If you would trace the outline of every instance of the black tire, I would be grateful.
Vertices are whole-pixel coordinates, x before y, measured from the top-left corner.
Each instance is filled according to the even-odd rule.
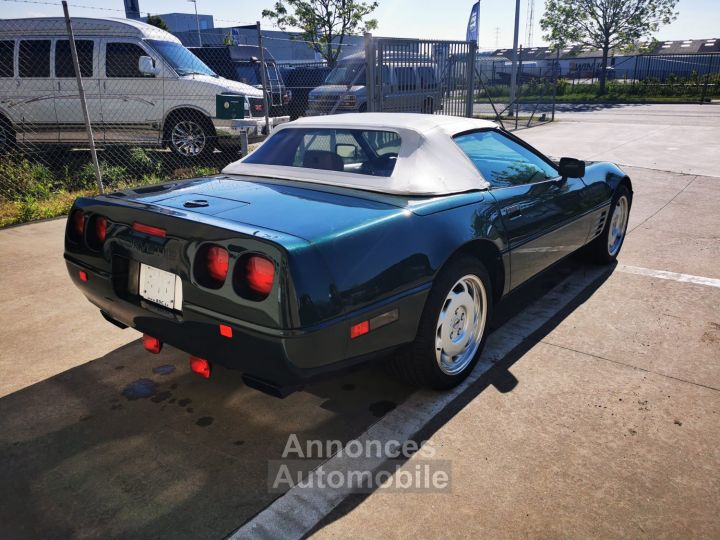
[[[627,228],[629,214],[632,202],[632,195],[625,185],[620,185],[617,189],[612,199],[609,212],[602,233],[591,242],[584,249],[584,253],[587,259],[597,264],[606,265],[614,263],[616,261],[625,239]],[[615,223],[613,218],[617,217],[617,213],[623,205],[621,198],[625,201],[625,215],[622,226],[614,228]],[[609,240],[613,230],[621,230],[622,234],[618,242],[613,244],[612,249]]]
[[[415,341],[396,354],[391,360],[389,366],[391,372],[400,379],[417,386],[425,386],[439,390],[447,390],[461,383],[473,369],[479,359],[486,340],[487,330],[492,314],[493,303],[491,281],[488,273],[484,266],[477,258],[467,255],[461,255],[450,261],[437,276],[425,304]],[[484,315],[475,351],[472,355],[469,347],[465,366],[456,373],[449,373],[440,366],[437,353],[437,335],[442,332],[439,326],[439,320],[442,310],[447,310],[449,295],[459,281],[472,275],[482,285],[485,295]],[[468,333],[473,330],[469,324],[466,328]],[[455,328],[455,324],[448,327]]]
[[[198,161],[206,158],[212,154],[217,144],[217,139],[213,125],[207,117],[195,112],[181,111],[171,115],[166,122],[164,133],[164,143],[175,155],[185,161]]]

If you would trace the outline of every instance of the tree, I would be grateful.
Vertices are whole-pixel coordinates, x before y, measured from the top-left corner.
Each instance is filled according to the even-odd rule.
[[[148,24],[169,32],[170,30],[165,21],[160,17],[156,15],[148,15],[146,22]]]
[[[555,44],[567,43],[587,46],[602,50],[601,71],[599,77],[599,94],[605,94],[608,55],[611,49],[626,46],[657,31],[660,26],[669,23],[675,19],[678,13],[673,10],[679,0],[546,0],[545,12],[540,22],[542,29],[546,32],[545,39]]]
[[[323,56],[331,67],[335,64],[340,54],[345,36],[367,31],[377,28],[377,20],[365,18],[378,7],[378,1],[368,2],[350,0],[280,0],[275,3],[274,9],[263,10],[262,17],[273,20],[278,27],[283,30],[289,27],[300,29],[301,39],[305,40],[311,48]],[[288,10],[292,9],[292,15]]]

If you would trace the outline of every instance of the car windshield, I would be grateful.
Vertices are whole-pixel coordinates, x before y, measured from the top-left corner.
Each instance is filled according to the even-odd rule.
[[[393,172],[401,144],[400,136],[396,132],[370,130],[319,128],[287,128],[278,131],[245,159],[243,163],[271,165],[328,170],[376,176],[390,177]]]
[[[261,64],[256,62],[254,63],[236,63],[235,71],[236,71],[237,80],[246,84],[255,85],[262,85],[262,75],[260,69]],[[268,83],[275,86],[280,81],[280,77],[277,68],[274,64],[266,64],[266,75]]]
[[[364,63],[356,62],[340,63],[330,72],[325,80],[325,85],[344,85],[349,86],[353,85],[364,86],[366,82],[365,79],[365,67]]]
[[[153,40],[146,40],[165,60],[179,75],[205,75],[215,77],[219,76],[189,50],[180,44],[169,41]]]

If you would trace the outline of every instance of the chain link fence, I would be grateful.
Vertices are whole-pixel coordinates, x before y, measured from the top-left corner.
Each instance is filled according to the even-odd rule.
[[[54,17],[0,19],[0,226],[64,214],[76,196],[214,174],[250,150],[278,125],[304,116],[377,111],[471,116],[499,121],[506,129],[517,129],[552,120],[556,98],[568,101],[592,98],[597,91],[597,59],[581,59],[570,68],[550,59],[542,64],[519,57],[517,102],[509,103],[511,61],[478,52],[474,42],[353,36],[329,45],[308,43],[281,32],[261,30],[259,25],[170,33],[138,21],[121,18],[119,10],[98,7],[96,18],[66,17],[59,3],[40,2]],[[632,96],[671,95],[703,100],[718,95],[720,55],[683,58],[676,54],[673,58],[638,57],[633,66],[616,65],[608,73],[608,90]],[[284,60],[274,58],[271,51],[279,51]]]

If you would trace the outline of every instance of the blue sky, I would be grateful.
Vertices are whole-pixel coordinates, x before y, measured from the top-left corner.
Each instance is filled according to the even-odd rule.
[[[445,39],[464,39],[467,20],[473,0],[379,0],[380,5],[374,15],[379,21],[378,35],[401,37],[415,37]],[[661,29],[656,36],[660,40],[694,39],[720,37],[720,0],[680,0],[678,5],[679,17],[675,22]],[[493,49],[498,43],[501,48],[512,46],[514,0],[481,0],[480,47],[486,49]],[[198,0],[198,12],[215,15],[216,26],[229,26],[240,23],[250,24],[259,19],[262,9],[272,7],[274,0]],[[3,17],[19,17],[53,15],[62,15],[58,0],[57,6],[40,3],[23,3],[0,0]],[[106,10],[71,7],[71,13],[78,16],[123,16],[123,0],[71,0],[70,4],[102,8]],[[142,13],[193,12],[193,3],[181,0],[139,0]],[[543,12],[544,0],[535,0],[535,25],[533,46],[544,44],[538,22]],[[520,44],[525,42],[527,0],[521,0]],[[263,25],[269,28],[271,22],[264,20]]]

